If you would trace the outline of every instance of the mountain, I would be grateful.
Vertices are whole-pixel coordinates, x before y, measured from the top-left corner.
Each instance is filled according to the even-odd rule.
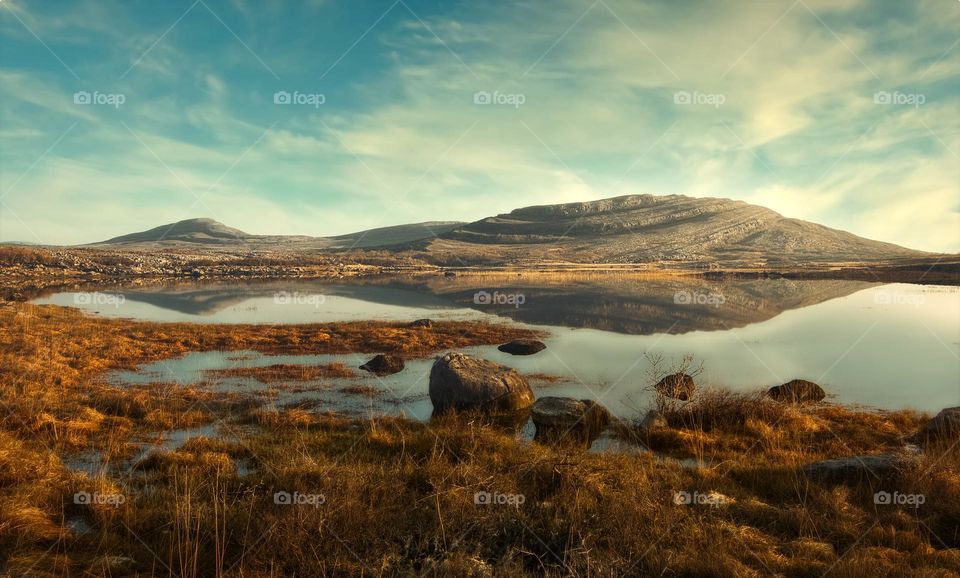
[[[419,247],[427,254],[455,255],[465,261],[563,260],[599,263],[678,262],[751,266],[774,264],[798,265],[808,263],[880,261],[928,257],[929,254],[870,239],[802,220],[787,218],[769,209],[739,201],[717,198],[695,198],[678,195],[630,195],[588,202],[526,207],[459,227]]]
[[[157,245],[230,246],[240,249],[272,248],[293,251],[313,251],[385,248],[407,256],[442,265],[480,265],[565,262],[582,263],[662,263],[724,268],[819,265],[839,263],[887,263],[929,258],[933,255],[866,238],[806,221],[785,217],[772,210],[740,201],[718,198],[695,198],[679,195],[630,195],[594,201],[527,207],[470,223],[443,221],[391,226],[332,237],[252,235],[209,219],[193,219],[107,240],[97,245],[146,248]]]

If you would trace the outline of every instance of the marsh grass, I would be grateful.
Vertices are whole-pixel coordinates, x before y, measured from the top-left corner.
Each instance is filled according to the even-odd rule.
[[[209,370],[205,373],[214,378],[228,378],[255,379],[266,384],[296,381],[304,382],[332,378],[351,378],[357,376],[357,372],[341,363],[332,363],[317,365],[293,364],[277,364],[261,367],[237,367]]]
[[[268,409],[241,397],[175,383],[120,389],[102,381],[105,372],[198,350],[252,349],[270,353],[327,353],[350,350],[403,352],[411,355],[526,336],[515,330],[477,324],[436,324],[431,331],[413,331],[394,324],[335,324],[281,328],[188,326],[93,319],[62,308],[19,305],[0,311],[0,391],[5,410],[0,421],[0,570],[10,575],[51,576],[541,576],[951,576],[960,573],[960,457],[949,443],[928,443],[914,468],[883,482],[828,486],[806,479],[798,468],[812,460],[899,449],[927,417],[916,413],[857,411],[833,405],[790,407],[753,395],[705,391],[688,403],[666,408],[667,428],[642,433],[620,424],[619,431],[665,456],[701,459],[706,466],[691,468],[653,453],[599,454],[523,441],[515,429],[472,415],[447,415],[423,424],[395,417],[353,421],[307,404]],[[97,448],[118,463],[128,457],[131,440],[152,431],[221,423],[233,436],[193,438],[175,450],[154,451],[130,470],[107,468],[96,475],[68,470],[63,460],[73,452]],[[926,495],[922,507],[876,505],[872,494],[881,489]],[[733,501],[723,507],[674,503],[677,492],[722,493]],[[74,503],[76,492],[125,496],[120,505]],[[277,503],[276,493],[323,497],[310,503]],[[524,499],[505,503],[477,503],[477,492]]]

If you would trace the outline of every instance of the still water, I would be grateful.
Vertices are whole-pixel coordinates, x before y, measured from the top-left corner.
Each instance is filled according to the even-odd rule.
[[[885,408],[911,408],[932,411],[960,404],[960,291],[955,287],[839,281],[656,279],[603,277],[553,281],[475,277],[459,278],[376,279],[351,281],[189,282],[163,286],[136,286],[57,293],[34,301],[76,307],[101,315],[145,320],[214,323],[302,323],[375,319],[405,321],[426,317],[438,320],[481,319],[547,330],[546,350],[530,357],[514,357],[487,346],[465,350],[528,373],[556,375],[556,381],[532,380],[537,395],[562,395],[598,399],[619,415],[630,417],[649,405],[653,358],[661,357],[664,370],[690,355],[703,369],[697,384],[753,391],[801,377],[822,384],[835,401]],[[403,414],[423,419],[430,411],[427,389],[431,359],[410,361],[404,372],[384,378],[369,376],[334,380],[305,391],[273,392],[266,403],[282,404],[308,400],[337,411]],[[278,363],[340,363],[356,368],[374,351],[344,356],[265,356],[232,352],[199,352],[113,377],[124,382],[176,381],[203,381],[205,370]],[[383,395],[368,397],[344,394],[339,390],[354,383],[377,387]],[[233,387],[264,389],[264,383],[233,383]]]

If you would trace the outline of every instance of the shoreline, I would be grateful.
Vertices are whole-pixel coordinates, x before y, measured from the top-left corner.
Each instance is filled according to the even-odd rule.
[[[960,255],[940,255],[922,259],[860,263],[841,262],[783,266],[769,265],[762,267],[700,262],[592,263],[529,261],[448,265],[433,264],[404,254],[383,251],[356,253],[237,252],[180,248],[148,252],[83,248],[49,248],[0,246],[0,284],[65,282],[152,279],[320,279],[389,276],[567,276],[616,275],[640,278],[689,277],[713,279],[825,279],[960,285]]]

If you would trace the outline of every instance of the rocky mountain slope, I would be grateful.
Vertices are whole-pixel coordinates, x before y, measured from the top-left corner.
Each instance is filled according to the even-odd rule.
[[[560,262],[585,263],[669,263],[706,267],[751,267],[819,265],[835,263],[891,263],[911,259],[929,258],[930,254],[858,236],[810,222],[785,217],[769,209],[739,201],[716,198],[695,198],[678,195],[632,195],[594,201],[529,207],[470,223],[432,222],[387,227],[332,237],[274,236],[251,235],[209,219],[193,219],[111,239],[97,245],[113,247],[149,247],[154,245],[231,246],[240,249],[280,249],[294,251],[386,249],[439,265],[479,265]]]
[[[923,257],[927,254],[888,243],[875,241],[806,221],[786,218],[772,210],[740,201],[715,198],[695,198],[678,195],[632,195],[588,202],[528,207],[461,226],[422,247],[427,253],[458,255],[460,259],[487,256],[502,260],[525,259],[564,259],[579,262],[691,262],[750,265],[880,261]]]

